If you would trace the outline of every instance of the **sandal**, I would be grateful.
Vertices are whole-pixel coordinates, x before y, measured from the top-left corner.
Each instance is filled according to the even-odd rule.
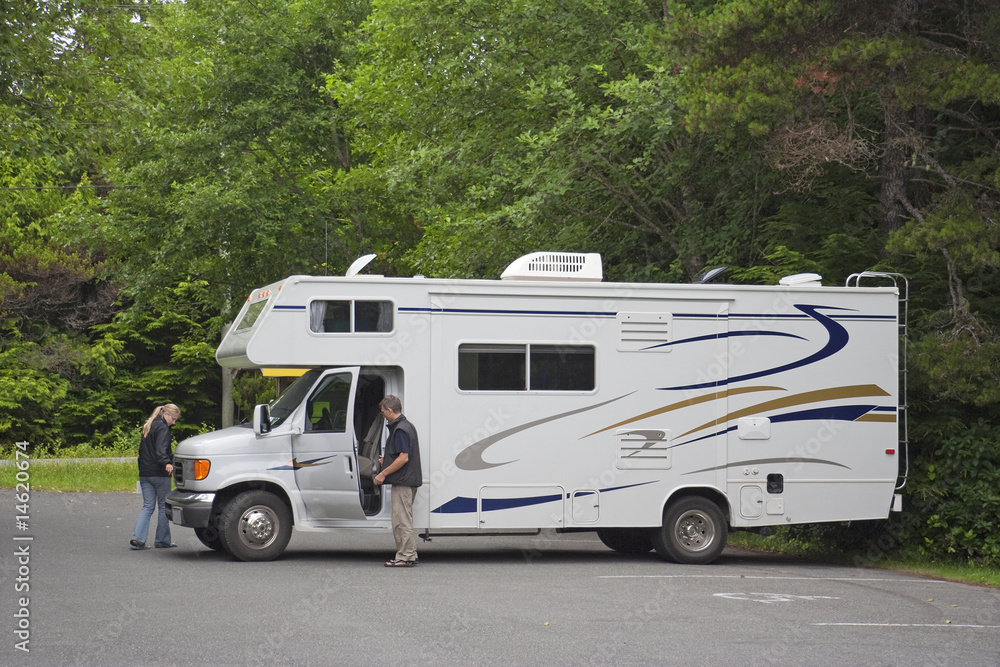
[[[384,567],[412,567],[416,564],[412,561],[400,560],[389,560],[384,563]]]
[[[160,545],[158,544],[154,546],[157,548],[175,548],[179,545],[172,543],[168,545]]]
[[[130,539],[129,545],[132,550],[145,550],[150,548],[145,544],[140,542],[135,539]]]

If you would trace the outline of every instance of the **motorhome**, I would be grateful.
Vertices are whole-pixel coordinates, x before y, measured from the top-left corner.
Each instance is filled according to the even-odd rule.
[[[824,286],[816,274],[793,276],[775,285],[605,283],[599,254],[534,253],[513,262],[498,281],[363,276],[360,260],[342,277],[293,276],[253,291],[217,350],[218,363],[232,369],[296,369],[300,377],[271,405],[256,406],[252,422],[187,439],[175,449],[175,485],[167,503],[173,523],[194,528],[204,545],[243,560],[271,560],[284,552],[293,528],[304,531],[366,530],[389,535],[391,488],[372,484],[385,429],[377,404],[387,394],[397,395],[420,436],[423,478],[414,503],[414,525],[421,537],[524,533],[538,531],[594,531],[609,548],[626,553],[651,552],[681,563],[709,563],[720,555],[730,530],[808,523],[883,519],[902,505],[898,488],[906,464],[899,437],[904,411],[900,388],[901,287],[893,274],[857,274],[846,286]]]

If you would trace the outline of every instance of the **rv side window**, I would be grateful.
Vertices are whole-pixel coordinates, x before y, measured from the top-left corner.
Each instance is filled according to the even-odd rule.
[[[267,299],[264,299],[250,304],[246,311],[246,312],[236,327],[236,331],[248,329],[252,327],[267,304]]]
[[[589,391],[595,389],[595,352],[592,346],[563,346],[531,345],[530,350],[530,386],[531,390],[550,391]]]
[[[350,324],[350,302],[318,301],[311,304],[312,310],[310,320],[311,329],[316,332],[347,333],[351,331]],[[317,313],[319,317],[314,317]]]
[[[393,330],[394,311],[392,301],[339,300],[317,300],[310,303],[310,330],[317,333],[387,333]]]
[[[464,344],[459,346],[459,389],[474,391],[509,390],[521,391],[526,389],[525,363],[526,359],[526,345],[492,345]]]
[[[469,391],[589,391],[595,389],[595,348],[590,346],[533,345],[475,344],[462,344],[459,348],[459,389]]]
[[[393,303],[385,301],[354,301],[354,332],[390,332],[393,328]]]

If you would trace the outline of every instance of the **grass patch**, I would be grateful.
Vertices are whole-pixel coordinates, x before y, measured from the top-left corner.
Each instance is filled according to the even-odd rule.
[[[731,545],[762,552],[776,553],[809,559],[832,557],[820,542],[806,542],[788,538],[784,527],[778,527],[775,533],[765,536],[753,531],[737,530],[729,533],[727,543]]]
[[[933,561],[922,561],[915,559],[888,559],[872,563],[871,567],[903,572],[945,580],[980,585],[995,588],[1000,588],[1000,568],[957,563],[940,563]]]
[[[790,555],[812,560],[889,570],[956,582],[1000,588],[1000,568],[986,566],[972,562],[941,562],[919,557],[885,557],[873,558],[868,555],[845,552],[833,553],[817,546],[808,548],[792,540],[785,539],[781,534],[766,536],[746,531],[731,532],[727,541],[731,545],[753,550]]]
[[[137,463],[133,461],[60,461],[43,463],[32,461],[28,470],[30,489],[34,491],[93,492],[135,492],[138,475]],[[19,469],[14,465],[2,465],[0,469],[0,488],[14,488],[17,482],[16,475]]]
[[[137,427],[128,430],[116,429],[109,445],[101,446],[85,443],[71,447],[59,447],[31,446],[26,453],[14,444],[0,446],[0,459],[6,459],[0,467],[0,488],[14,488],[17,481],[18,465],[23,465],[27,459],[30,490],[35,491],[88,492],[135,492],[138,476],[137,459],[141,432]],[[105,461],[93,459],[111,459],[128,457],[129,461]]]
[[[13,444],[5,445],[0,445],[0,459],[14,460],[20,451],[21,457],[26,453],[31,460],[81,458],[130,457],[138,457],[139,442],[138,431],[133,434],[121,434],[110,446],[96,446],[88,443],[67,447],[50,448],[43,445],[29,447],[27,452],[21,450]]]

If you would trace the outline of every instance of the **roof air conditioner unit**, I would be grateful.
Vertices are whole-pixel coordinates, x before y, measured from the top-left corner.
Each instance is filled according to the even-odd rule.
[[[820,286],[822,276],[815,273],[802,273],[787,276],[780,279],[779,284],[783,286]]]
[[[600,282],[603,277],[601,255],[597,253],[534,252],[519,258],[512,262],[501,275],[501,280],[583,281]]]

